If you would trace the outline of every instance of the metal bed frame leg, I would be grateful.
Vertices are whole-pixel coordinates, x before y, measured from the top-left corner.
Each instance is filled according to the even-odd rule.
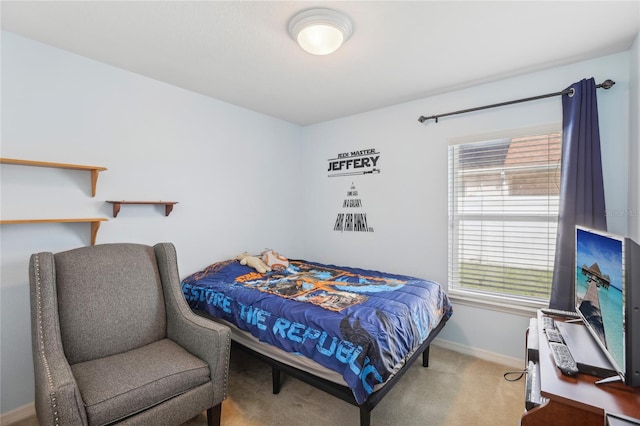
[[[365,406],[360,406],[360,426],[370,426],[370,410],[364,407]]]
[[[280,391],[280,387],[281,379],[280,381],[281,374],[280,370],[274,367],[272,367],[272,393],[277,395]]]
[[[429,352],[430,346],[426,346],[428,347],[423,351],[422,356],[422,366],[424,367],[428,367],[429,361]]]

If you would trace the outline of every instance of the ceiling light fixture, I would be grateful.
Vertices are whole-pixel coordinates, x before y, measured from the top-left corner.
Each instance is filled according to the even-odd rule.
[[[288,29],[291,36],[306,52],[316,55],[326,55],[331,53],[338,49],[350,36],[352,32],[352,25],[350,19],[345,15],[334,10],[318,8],[320,9],[311,9],[303,11],[294,16],[289,22]]]

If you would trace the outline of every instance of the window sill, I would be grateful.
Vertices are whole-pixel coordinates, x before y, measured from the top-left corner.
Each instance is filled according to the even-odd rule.
[[[539,301],[525,300],[503,296],[483,294],[456,289],[450,289],[448,294],[451,301],[455,303],[485,309],[512,314],[520,315],[528,317],[535,316],[538,309],[544,308],[548,307],[548,301]]]

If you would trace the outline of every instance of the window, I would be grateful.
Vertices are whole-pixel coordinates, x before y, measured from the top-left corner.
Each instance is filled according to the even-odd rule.
[[[561,132],[545,132],[531,136],[449,145],[449,284],[453,293],[462,292],[532,300],[548,300],[551,288],[557,228],[560,178]]]

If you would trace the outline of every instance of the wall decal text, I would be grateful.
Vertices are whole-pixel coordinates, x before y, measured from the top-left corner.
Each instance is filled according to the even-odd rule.
[[[368,225],[367,217],[367,213],[360,211],[363,206],[362,201],[354,184],[352,183],[348,192],[347,193],[347,197],[343,202],[342,206],[344,211],[338,214],[334,226],[334,231],[345,232],[372,232],[375,230]],[[359,209],[355,211],[351,209]]]
[[[366,149],[345,153],[340,153],[334,158],[328,159],[328,177],[363,175],[380,173],[380,169],[378,163],[380,159],[380,153],[373,149]]]

